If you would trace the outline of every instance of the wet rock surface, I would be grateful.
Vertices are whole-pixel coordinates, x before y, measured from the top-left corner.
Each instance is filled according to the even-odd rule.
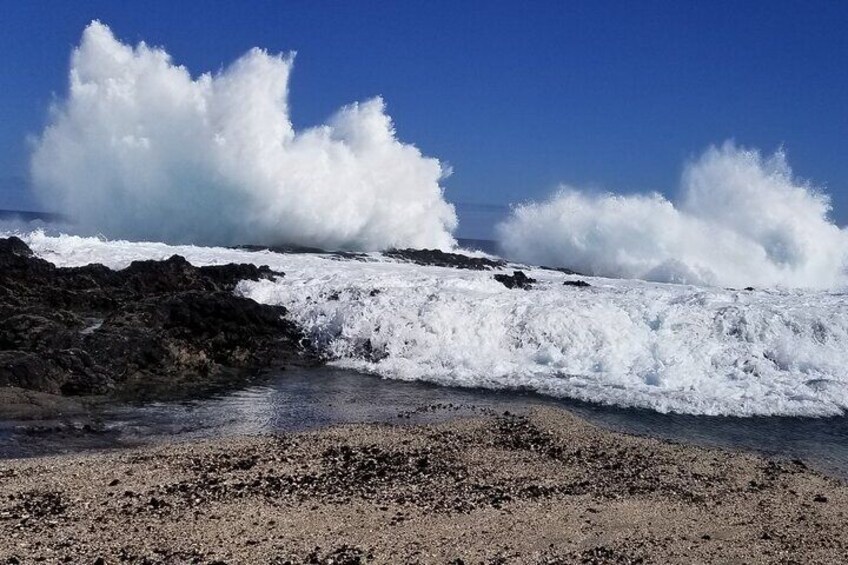
[[[366,260],[368,256],[364,253],[359,252],[341,251],[329,251],[319,248],[305,246],[287,245],[268,246],[256,245],[240,245],[232,247],[235,249],[254,252],[269,251],[274,253],[287,254],[318,254],[331,256],[331,257],[344,260]]]
[[[494,279],[502,284],[509,289],[520,289],[527,290],[531,289],[533,284],[537,282],[537,280],[526,275],[523,271],[515,270],[512,275],[502,274],[495,274]]]
[[[409,262],[425,266],[436,266],[472,270],[490,270],[505,267],[506,263],[501,260],[482,257],[472,257],[461,254],[445,252],[438,250],[396,249],[383,252],[384,256],[401,261]]]
[[[586,274],[564,267],[541,266],[537,268],[544,270],[553,271],[569,275],[587,276]]]
[[[504,413],[427,426],[356,425],[297,434],[168,445],[107,454],[2,462],[0,468],[0,562],[16,562],[145,563],[453,563],[608,564],[741,562],[752,563],[838,563],[848,550],[845,515],[848,510],[848,485],[816,473],[798,463],[686,446],[600,430],[560,410],[545,409],[523,414]]]
[[[73,396],[124,394],[134,397],[149,391],[244,378],[269,365],[302,358],[299,331],[285,319],[285,308],[261,305],[232,293],[239,281],[283,276],[264,267],[234,264],[196,268],[178,255],[163,261],[137,261],[117,272],[97,264],[73,268],[59,268],[35,256],[24,242],[14,237],[0,240],[0,388]]]

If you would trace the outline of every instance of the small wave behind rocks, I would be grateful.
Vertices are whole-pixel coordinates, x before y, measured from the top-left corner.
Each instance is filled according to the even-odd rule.
[[[498,227],[498,241],[505,255],[513,260],[571,268],[589,274],[665,282],[723,286],[745,286],[832,289],[845,287],[848,232],[833,222],[829,197],[823,190],[795,176],[782,149],[769,156],[730,143],[708,148],[698,159],[686,164],[676,196],[670,200],[659,194],[596,193],[565,185],[547,201],[526,203],[515,208],[511,216]]]

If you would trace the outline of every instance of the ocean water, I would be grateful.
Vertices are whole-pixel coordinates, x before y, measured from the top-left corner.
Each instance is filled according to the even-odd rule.
[[[262,303],[283,305],[331,365],[396,380],[426,382],[446,386],[534,392],[541,395],[665,413],[718,416],[842,416],[848,404],[848,303],[843,292],[776,289],[745,290],[578,276],[537,268],[521,267],[538,281],[531,290],[508,289],[493,279],[493,272],[413,265],[374,253],[351,259],[319,254],[286,254],[218,248],[128,242],[70,236],[50,236],[38,231],[22,235],[38,255],[64,267],[97,262],[119,269],[138,259],[162,259],[178,253],[197,265],[243,262],[267,265],[286,274],[272,281],[242,282],[236,292]],[[589,283],[589,288],[564,285],[579,279]]]

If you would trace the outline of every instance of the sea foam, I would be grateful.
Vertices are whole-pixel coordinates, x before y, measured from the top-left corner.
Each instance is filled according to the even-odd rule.
[[[429,381],[440,385],[531,390],[546,395],[669,412],[736,416],[767,415],[825,416],[845,413],[848,403],[848,301],[838,292],[787,290],[738,290],[591,277],[585,277],[591,287],[564,286],[563,282],[576,277],[541,269],[527,270],[538,281],[530,291],[508,289],[493,279],[491,271],[469,271],[396,262],[374,253],[349,261],[323,255],[290,255],[267,252],[251,253],[233,249],[127,242],[69,236],[52,237],[40,232],[21,234],[38,255],[65,267],[97,262],[119,269],[138,259],[162,259],[178,253],[197,265],[243,262],[265,264],[286,274],[276,280],[240,282],[238,292],[259,302],[284,305],[310,341],[333,364],[396,379]]]

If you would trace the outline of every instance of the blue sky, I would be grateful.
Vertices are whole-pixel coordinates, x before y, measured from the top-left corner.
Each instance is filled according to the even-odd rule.
[[[65,92],[69,55],[87,22],[96,18],[109,25],[121,40],[164,46],[176,61],[197,74],[223,67],[254,45],[276,52],[298,51],[289,99],[296,127],[320,123],[341,105],[381,94],[402,138],[454,167],[454,175],[445,182],[448,199],[464,204],[471,223],[484,223],[494,206],[545,196],[560,182],[625,192],[655,190],[674,192],[684,160],[725,139],[770,151],[784,144],[795,172],[825,187],[832,194],[838,223],[848,223],[848,3],[844,2],[283,2],[18,2],[0,0],[0,121],[0,207],[34,207],[18,177],[26,177],[28,156],[26,136],[41,131],[52,96]],[[468,227],[460,235],[484,237],[486,230]]]

